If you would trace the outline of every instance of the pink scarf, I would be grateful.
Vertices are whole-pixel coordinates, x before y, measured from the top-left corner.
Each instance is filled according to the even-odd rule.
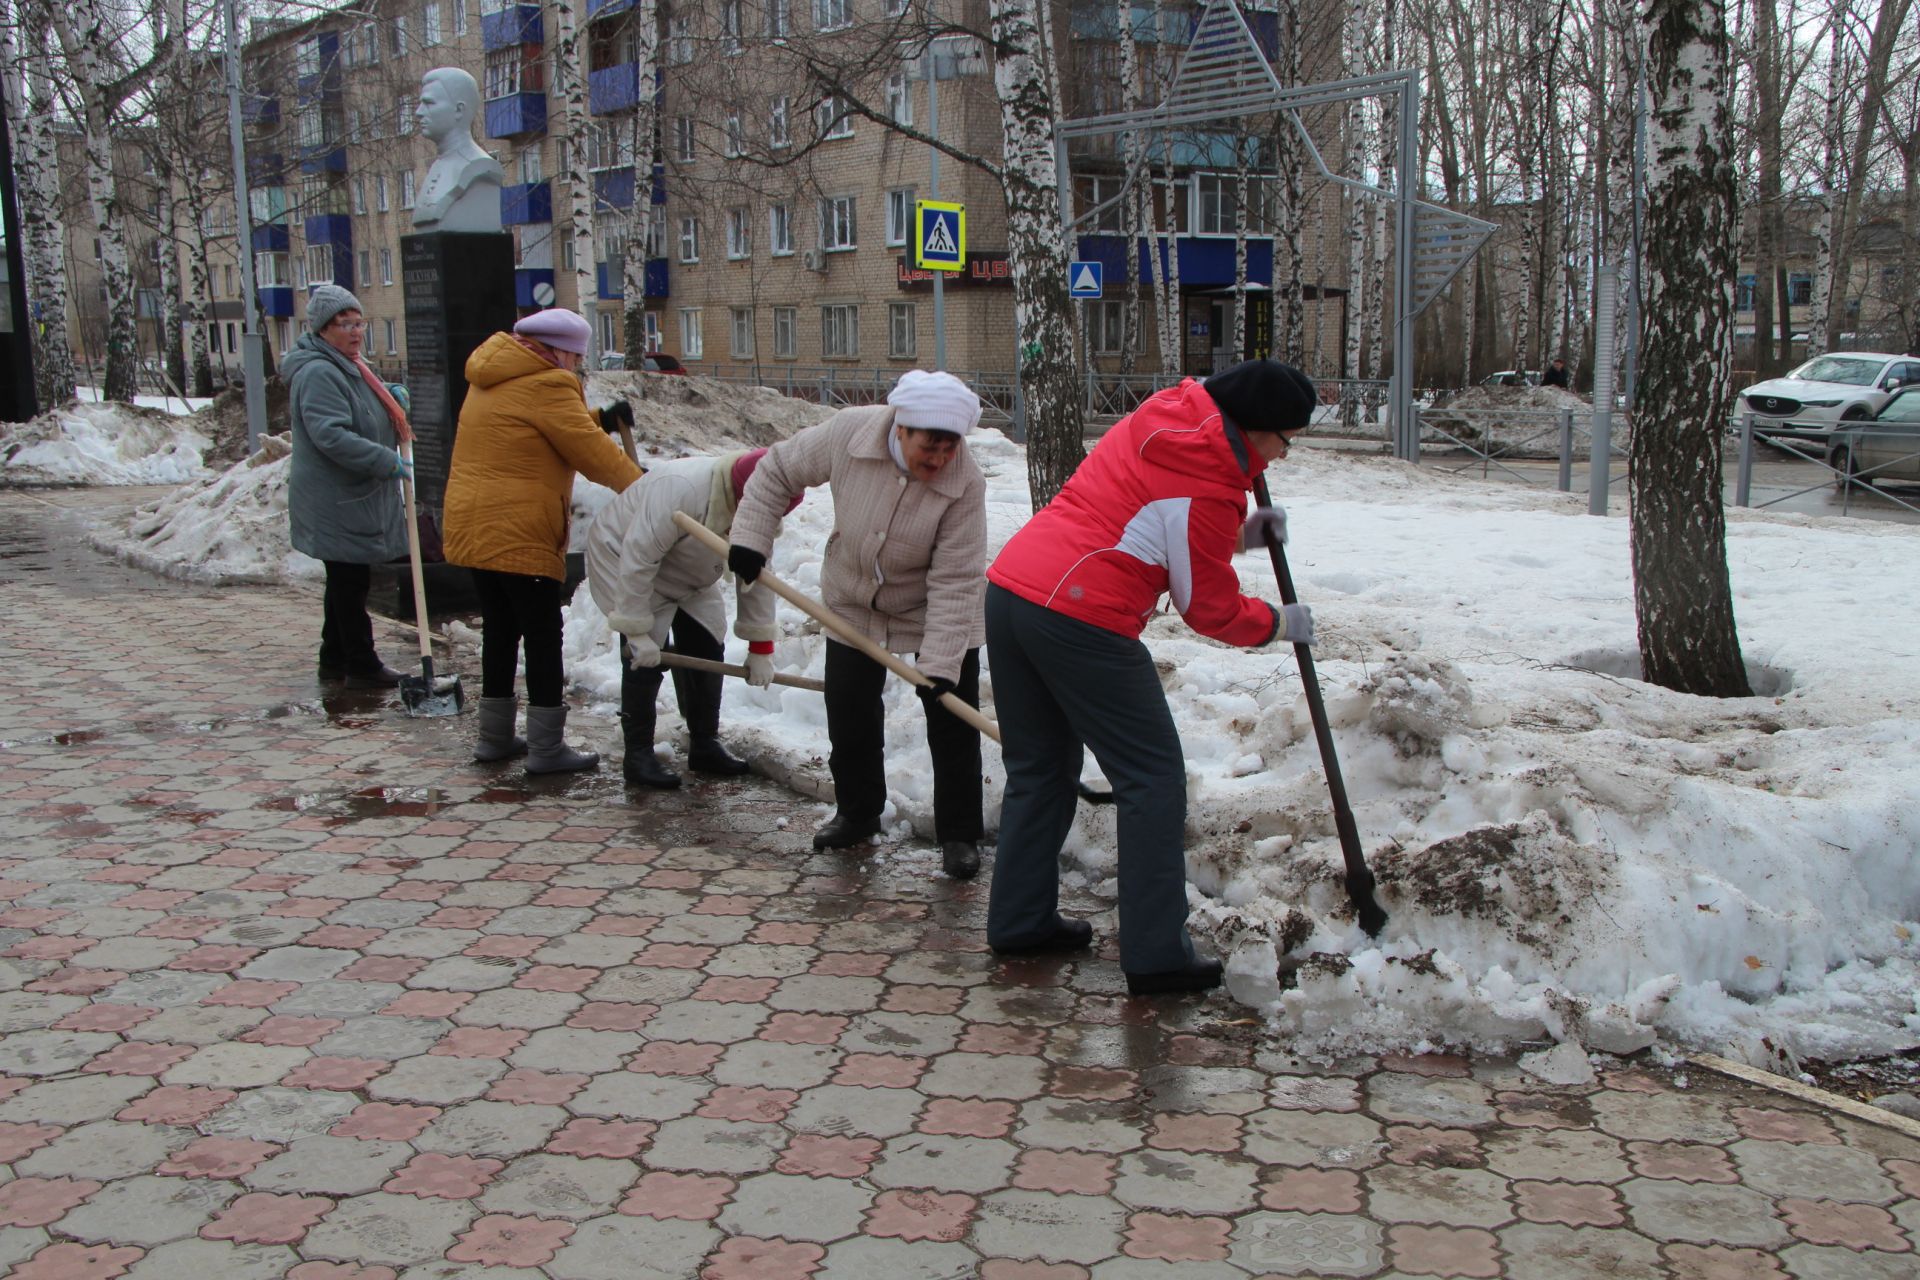
[[[400,443],[409,443],[413,438],[413,433],[405,413],[379,376],[362,357],[356,356],[354,362],[363,378],[384,406]]]

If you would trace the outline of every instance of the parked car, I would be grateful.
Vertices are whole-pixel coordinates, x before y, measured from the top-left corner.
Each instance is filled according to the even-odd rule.
[[[1844,489],[1850,480],[1870,485],[1886,482],[1920,482],[1920,385],[1906,387],[1888,399],[1870,420],[1842,422],[1833,431],[1827,459],[1836,474],[1836,486]]]
[[[1920,383],[1920,357],[1868,352],[1833,352],[1814,357],[1782,378],[1758,382],[1739,393],[1740,408],[1753,411],[1755,432],[1768,436],[1802,439],[1827,445],[1838,423],[1867,420],[1883,407],[1898,388]]]
[[[1493,373],[1480,380],[1479,385],[1486,387],[1507,387],[1536,386],[1540,385],[1540,373],[1529,371],[1506,370]]]
[[[676,357],[665,353],[654,353],[644,357],[643,367],[645,371],[669,374],[685,374],[686,370]]]
[[[605,352],[601,354],[599,367],[603,370],[623,370],[626,366],[624,354],[619,352]]]

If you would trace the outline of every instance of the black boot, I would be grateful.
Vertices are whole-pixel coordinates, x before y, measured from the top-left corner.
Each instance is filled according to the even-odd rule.
[[[681,777],[661,764],[654,752],[655,712],[651,697],[628,699],[623,698],[623,702],[630,702],[634,709],[621,711],[623,742],[622,774],[628,784],[664,789],[677,788],[681,783]]]
[[[1127,973],[1126,978],[1129,994],[1135,996],[1197,992],[1210,990],[1219,986],[1223,976],[1223,964],[1217,960],[1197,958],[1180,969],[1162,972],[1141,974]]]
[[[970,880],[979,872],[980,858],[976,842],[955,840],[942,842],[941,846],[943,870],[947,876],[959,880]]]
[[[723,680],[719,674],[675,668],[673,674],[676,696],[689,732],[688,768],[698,773],[720,776],[737,776],[748,772],[750,767],[746,761],[732,755],[718,739],[718,729]]]
[[[1003,955],[1033,955],[1074,952],[1087,949],[1092,943],[1092,927],[1087,921],[1061,916],[1056,913],[1051,931],[1037,938],[1014,942],[989,942],[993,952]]]
[[[816,833],[811,841],[816,850],[847,848],[869,842],[872,837],[881,833],[882,827],[879,817],[856,819],[837,813],[833,819]]]

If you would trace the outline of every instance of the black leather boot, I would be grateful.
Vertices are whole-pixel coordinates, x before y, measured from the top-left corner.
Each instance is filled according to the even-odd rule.
[[[856,819],[837,813],[833,819],[813,836],[812,844],[816,850],[841,849],[868,843],[872,837],[881,833],[882,827],[879,817]]]
[[[978,873],[980,866],[980,856],[975,841],[943,841],[941,845],[943,872],[952,879],[970,880]]]
[[[694,772],[718,776],[737,776],[748,772],[750,767],[746,761],[732,755],[717,738],[724,677],[716,673],[675,668],[673,672],[676,696],[689,731],[688,767]]]
[[[655,713],[650,698],[631,711],[623,710],[620,716],[623,736],[622,775],[628,784],[664,789],[676,788],[682,784],[680,776],[661,764],[654,750]]]
[[[1208,991],[1219,986],[1223,976],[1223,964],[1217,960],[1197,958],[1184,967],[1169,971],[1142,974],[1126,973],[1129,994],[1135,996]]]

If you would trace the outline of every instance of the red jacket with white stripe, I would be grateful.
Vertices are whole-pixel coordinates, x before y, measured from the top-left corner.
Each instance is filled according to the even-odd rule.
[[[988,570],[989,581],[1031,602],[1121,635],[1137,638],[1164,593],[1195,631],[1233,645],[1251,647],[1271,642],[1281,630],[1278,612],[1262,600],[1242,594],[1231,560],[1239,551],[1252,483],[1266,465],[1237,429],[1228,425],[1200,381],[1191,378],[1156,394],[1107,432],[1054,499],[1009,540]]]

